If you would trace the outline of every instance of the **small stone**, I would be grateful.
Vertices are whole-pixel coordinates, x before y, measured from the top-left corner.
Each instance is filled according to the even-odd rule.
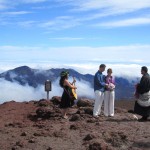
[[[94,137],[95,139],[95,136],[91,134],[90,134],[86,135],[86,137],[82,140],[88,141],[93,139]]]
[[[20,141],[18,141],[17,143],[16,141],[16,146],[23,147],[24,145],[24,143]]]
[[[50,147],[48,148],[46,149],[48,150],[52,150],[52,148]]]
[[[78,129],[77,125],[70,125],[70,129],[73,130],[77,130]]]
[[[27,142],[31,143],[35,143],[35,140],[33,139],[31,139]]]
[[[27,134],[28,133],[24,132],[20,135],[23,136],[27,136]]]
[[[79,114],[75,114],[71,117],[70,121],[80,121],[81,119]]]

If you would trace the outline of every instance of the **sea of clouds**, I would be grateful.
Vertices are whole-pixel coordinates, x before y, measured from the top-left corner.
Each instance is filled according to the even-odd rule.
[[[36,88],[31,87],[27,84],[23,86],[16,82],[10,82],[3,79],[0,79],[0,90],[1,88],[0,95],[0,103],[13,100],[20,102],[24,101],[37,100],[44,98],[46,98],[46,93],[44,90],[44,85],[39,86]],[[107,68],[106,70],[112,67],[114,76],[122,77],[126,78],[130,81],[131,80],[137,80],[137,77],[141,77],[141,72],[140,74],[141,66],[142,65],[134,64],[106,64]],[[60,68],[70,68],[74,69],[80,73],[83,74],[90,74],[94,75],[97,70],[98,70],[99,64],[94,64],[90,63],[88,64],[66,64],[62,65],[58,64],[51,64],[49,65],[45,64],[45,65],[27,64],[31,68],[43,70],[43,69]],[[78,87],[77,92],[79,97],[87,97],[93,100],[94,96],[94,91],[90,83],[83,80],[79,81],[77,79],[76,86]],[[59,77],[52,85],[52,90],[50,93],[50,98],[54,96],[61,96],[63,90],[59,85]],[[1,73],[11,69],[15,69],[13,68],[21,66],[24,64],[21,64],[18,66],[14,64],[13,66],[6,65],[5,67],[0,65],[0,69]],[[69,78],[70,82],[72,81],[72,78]],[[150,69],[150,66],[147,67]],[[105,70],[104,74],[106,74]]]

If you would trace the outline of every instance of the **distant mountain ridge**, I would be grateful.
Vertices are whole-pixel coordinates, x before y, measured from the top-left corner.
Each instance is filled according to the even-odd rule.
[[[27,66],[22,66],[11,70],[9,70],[5,72],[0,74],[0,78],[2,78],[8,81],[13,82],[17,82],[21,85],[23,86],[27,84],[35,88],[39,85],[44,85],[45,81],[47,80],[51,80],[52,82],[52,83],[58,79],[61,71],[65,70],[69,71],[69,75],[71,76],[75,76],[79,81],[83,80],[89,82],[93,88],[93,80],[94,76],[90,74],[84,74],[84,75],[72,69],[58,68],[54,68],[47,70],[33,69]],[[134,88],[134,83],[135,85],[136,81],[129,81],[129,80],[122,77],[117,77],[115,78],[116,84],[116,99],[131,99],[133,98]]]

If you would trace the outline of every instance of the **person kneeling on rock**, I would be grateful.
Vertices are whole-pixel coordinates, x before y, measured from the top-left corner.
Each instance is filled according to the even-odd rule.
[[[60,108],[64,109],[63,110],[62,112],[63,118],[67,119],[68,118],[67,114],[68,110],[68,108],[73,106],[73,104],[74,104],[71,96],[70,95],[70,89],[77,89],[77,87],[73,85],[73,83],[77,82],[74,80],[73,79],[72,85],[68,80],[69,74],[69,72],[67,71],[62,71],[60,75],[61,79],[60,77],[60,83],[59,81],[60,86],[64,89],[61,99]]]

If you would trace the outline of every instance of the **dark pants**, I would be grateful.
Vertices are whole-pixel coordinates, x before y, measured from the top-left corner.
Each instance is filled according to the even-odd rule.
[[[143,118],[148,118],[150,115],[150,106],[146,107],[140,106],[137,102],[136,100],[134,108],[134,113],[138,114],[139,115],[143,116]]]

